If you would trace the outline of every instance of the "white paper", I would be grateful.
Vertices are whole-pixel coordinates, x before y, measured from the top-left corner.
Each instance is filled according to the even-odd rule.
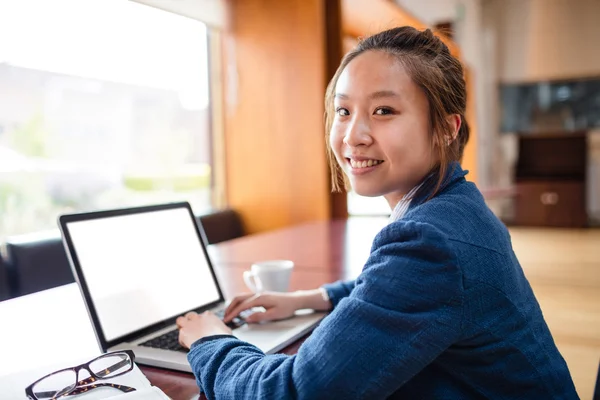
[[[4,376],[46,367],[53,368],[55,364],[78,365],[71,361],[83,358],[84,362],[102,354],[97,341],[77,284],[74,283],[0,302],[0,382]],[[0,399],[5,400],[4,395],[0,390]]]
[[[157,387],[150,387],[150,388],[139,390],[134,391],[136,392],[131,392],[107,398],[104,398],[104,400],[171,400],[168,396]]]

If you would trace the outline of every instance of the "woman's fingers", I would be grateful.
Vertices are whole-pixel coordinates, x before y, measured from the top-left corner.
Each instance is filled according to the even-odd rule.
[[[262,306],[266,308],[265,300],[263,296],[256,294],[244,300],[240,303],[234,308],[225,316],[224,321],[226,323],[244,311],[250,309],[254,307]]]
[[[209,336],[222,334],[231,335],[232,331],[216,316],[212,312],[206,311],[200,315],[196,314],[188,314],[192,317],[188,320],[187,315],[177,319],[177,323],[180,327],[179,336],[179,343],[184,347],[189,348],[196,341],[204,337]]]
[[[195,313],[197,312],[191,311],[185,314],[185,318],[189,320],[193,319],[193,318],[199,314]]]
[[[181,329],[182,327],[186,322],[191,320],[198,316],[198,314],[196,312],[192,311],[187,313],[183,316],[181,316],[176,319],[176,323],[177,327]]]
[[[224,319],[225,324],[230,321],[237,316],[243,311],[249,308],[248,305],[256,299],[258,295],[251,295],[240,301],[232,308],[229,308],[226,313]]]
[[[176,324],[179,329],[181,329],[187,320],[185,317],[184,317],[181,316],[176,319]]]
[[[233,299],[227,307],[225,312],[225,316],[224,320],[226,323],[227,321],[238,315],[230,315],[233,310],[242,302],[249,298],[254,296],[254,293],[247,293],[236,296]]]
[[[256,312],[250,315],[245,319],[249,323],[256,323],[264,321],[270,321],[278,319],[282,318],[280,317],[282,316],[278,315],[278,310],[274,308],[267,310],[264,312]]]

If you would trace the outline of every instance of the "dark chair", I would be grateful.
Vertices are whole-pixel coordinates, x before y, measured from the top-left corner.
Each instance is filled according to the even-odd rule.
[[[69,263],[60,237],[50,237],[30,239],[29,235],[25,237],[10,238],[6,244],[8,281],[11,297],[16,297],[48,289],[70,283],[75,282]]]
[[[241,219],[238,213],[231,209],[224,210],[197,217],[198,222],[203,228],[208,244],[214,244],[240,237],[245,235]]]
[[[6,266],[2,258],[1,253],[0,256],[0,301],[6,300],[6,299],[10,298],[9,290],[8,279],[6,268]]]
[[[10,238],[6,244],[7,259],[5,263],[6,279],[1,280],[8,283],[8,297],[16,297],[48,289],[70,283],[75,282],[60,236],[31,239],[30,234],[22,237]],[[243,236],[244,232],[239,214],[230,209],[196,217],[203,229],[209,245]],[[0,284],[0,297],[2,292]]]

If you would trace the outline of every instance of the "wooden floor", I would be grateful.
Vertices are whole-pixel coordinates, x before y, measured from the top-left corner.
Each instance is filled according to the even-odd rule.
[[[592,399],[600,358],[600,229],[586,230],[511,228],[513,247],[532,286],[557,345],[567,363],[581,399]]]

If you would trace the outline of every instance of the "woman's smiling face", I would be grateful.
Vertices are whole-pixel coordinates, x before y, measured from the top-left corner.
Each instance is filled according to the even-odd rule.
[[[330,146],[339,164],[348,177],[354,191],[361,196],[384,196],[393,209],[398,201],[424,178],[437,162],[433,149],[430,130],[428,101],[424,93],[412,80],[396,57],[383,51],[367,51],[351,61],[340,75],[336,85],[334,102],[335,114],[330,133]]]

